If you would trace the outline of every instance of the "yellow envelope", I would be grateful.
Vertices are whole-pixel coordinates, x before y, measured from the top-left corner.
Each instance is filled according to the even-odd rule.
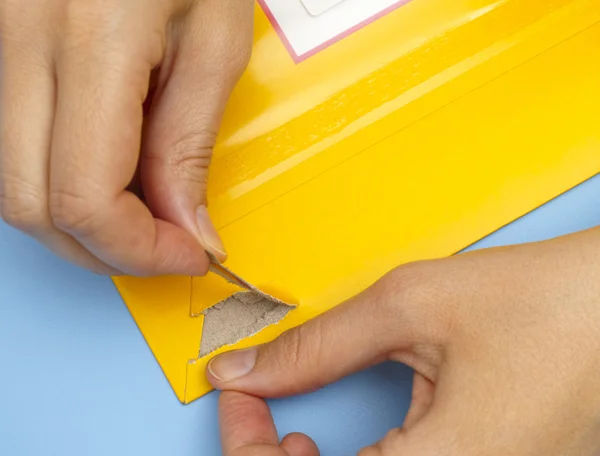
[[[207,362],[214,354],[265,342],[344,301],[364,289],[390,269],[409,261],[450,255],[600,172],[600,2],[594,0],[424,0],[376,2],[380,10],[356,23],[347,19],[355,0],[344,0],[312,19],[333,28],[315,41],[303,35],[281,8],[281,0],[262,0],[256,9],[255,53],[230,103],[215,153],[209,189],[210,213],[231,255],[226,265],[254,285],[299,304],[281,322],[235,344],[198,358],[204,318],[201,312],[240,290],[212,273],[208,277],[115,278],[116,285],[179,398],[186,404],[211,390],[204,374]],[[298,12],[307,30],[316,26]],[[291,5],[300,0],[283,0]]]

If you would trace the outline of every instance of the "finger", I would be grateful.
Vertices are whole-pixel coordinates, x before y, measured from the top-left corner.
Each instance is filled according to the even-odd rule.
[[[297,433],[293,433],[284,437],[280,446],[286,452],[288,456],[319,456],[320,454],[319,450],[314,441],[304,434]]]
[[[64,258],[78,265],[103,274],[118,275],[119,271],[108,266],[93,256],[70,236],[57,230],[51,222],[48,205],[48,178],[49,158],[55,99],[54,71],[44,39],[38,36],[42,46],[30,46],[30,42],[39,31],[28,33],[10,33],[11,24],[3,24],[3,39],[0,118],[0,215],[3,220],[14,227],[35,237]],[[34,20],[41,11],[29,11],[24,18]],[[27,24],[20,24],[20,28],[28,30]],[[21,36],[27,36],[27,44],[22,41]]]
[[[286,456],[285,452],[280,448],[277,432],[269,409],[265,401],[256,397],[236,392],[223,392],[219,400],[219,418],[221,433],[222,448],[224,456],[249,456],[253,455],[276,456]]]
[[[170,223],[154,218],[146,206],[133,194],[125,190],[134,176],[139,155],[143,110],[151,69],[162,59],[163,37],[156,33],[165,22],[153,15],[159,8],[145,8],[141,2],[129,2],[125,7],[138,9],[119,13],[115,18],[111,9],[103,8],[102,4],[82,2],[70,8],[64,34],[64,43],[57,57],[58,96],[51,155],[50,182],[50,211],[55,226],[74,237],[92,253],[106,263],[128,274],[141,275],[179,274],[194,275],[204,274],[208,267],[208,258],[196,240],[183,230]],[[130,17],[137,19],[115,28],[114,22]],[[92,28],[80,25],[89,23],[91,16],[97,24]]]
[[[433,382],[417,372],[415,372],[413,382],[412,396],[410,408],[404,422],[404,428],[409,429],[422,419],[426,414],[431,406],[433,400],[434,390],[434,386]]]
[[[372,288],[346,303],[303,325],[285,333],[273,342],[262,346],[240,351],[226,353],[216,357],[208,365],[208,377],[215,388],[242,391],[264,397],[279,397],[314,390],[358,370],[389,359],[392,352],[397,359],[397,352],[414,351],[415,346],[427,347],[433,344],[432,340],[436,325],[435,320],[425,321],[424,305],[411,298],[408,283],[404,286],[397,282],[398,274],[391,274]]]
[[[176,56],[170,68],[165,68],[165,82],[158,88],[147,125],[142,158],[142,171],[145,195],[154,214],[159,217],[185,229],[199,240],[206,250],[223,262],[226,258],[226,250],[208,215],[206,208],[206,190],[212,151],[227,101],[248,60],[252,38],[253,1],[249,0],[209,0],[204,2],[197,2],[178,33]]]

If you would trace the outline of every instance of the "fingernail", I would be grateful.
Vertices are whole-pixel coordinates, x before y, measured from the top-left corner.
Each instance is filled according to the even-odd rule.
[[[228,382],[244,376],[251,372],[256,362],[257,354],[257,350],[254,346],[253,348],[228,352],[215,357],[208,363],[208,370],[213,377],[222,382]]]
[[[206,206],[200,205],[196,211],[196,216],[197,224],[201,238],[201,241],[205,249],[211,253],[221,261],[225,261],[227,257],[227,254],[224,246],[209,216]]]

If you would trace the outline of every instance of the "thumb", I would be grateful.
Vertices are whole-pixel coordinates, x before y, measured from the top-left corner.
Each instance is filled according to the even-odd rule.
[[[141,164],[141,175],[144,195],[154,215],[181,227],[195,236],[204,249],[223,262],[226,258],[225,249],[208,215],[206,196],[208,173],[213,148],[227,101],[247,63],[252,41],[252,2],[235,0],[209,0],[204,2],[196,2],[183,21],[173,27],[165,59],[146,125]]]
[[[303,325],[290,330],[271,343],[249,349],[224,353],[212,359],[208,366],[208,378],[215,388],[226,390],[233,390],[268,398],[287,396],[315,390],[354,372],[389,359],[400,360],[414,365],[418,355],[413,355],[413,347],[427,347],[429,336],[427,332],[431,324],[425,324],[420,307],[411,296],[410,287],[398,292],[403,281],[398,273],[394,272],[360,295]]]

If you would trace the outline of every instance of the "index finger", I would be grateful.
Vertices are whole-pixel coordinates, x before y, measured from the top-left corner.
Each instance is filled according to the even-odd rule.
[[[102,261],[128,274],[141,275],[179,274],[198,275],[207,273],[208,257],[193,236],[172,224],[155,219],[147,207],[133,194],[125,190],[134,175],[139,157],[144,104],[151,70],[162,59],[162,43],[155,32],[157,24],[153,24],[151,18],[139,18],[143,11],[134,16],[133,24],[118,24],[116,28],[106,15],[112,14],[100,10],[95,28],[81,30],[73,13],[67,27],[65,43],[57,58],[58,96],[52,142],[50,179],[50,212],[55,225],[75,238]],[[140,24],[152,24],[147,31]]]

